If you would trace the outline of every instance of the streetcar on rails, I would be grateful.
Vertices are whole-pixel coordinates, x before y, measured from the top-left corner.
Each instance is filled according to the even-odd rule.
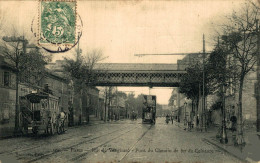
[[[60,134],[66,130],[64,130],[65,122],[65,113],[60,109],[59,104],[59,97],[57,97],[49,93],[43,92],[44,91],[38,92],[33,92],[21,97],[20,99],[21,113],[22,130],[24,134],[29,134],[31,133],[36,134],[40,134],[44,133],[47,134],[52,135],[56,133]],[[61,118],[61,112],[62,114],[63,118]]]
[[[156,122],[156,96],[152,95],[143,95],[143,99],[142,116],[142,122],[145,123],[155,124]]]

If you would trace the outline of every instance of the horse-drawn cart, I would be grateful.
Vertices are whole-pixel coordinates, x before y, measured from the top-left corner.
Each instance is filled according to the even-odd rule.
[[[31,93],[21,97],[20,103],[21,109],[21,117],[23,132],[26,133],[32,133],[36,134],[40,133],[44,133],[52,135],[57,131],[59,133],[64,130],[64,119],[63,118],[63,122],[60,122],[59,116],[61,112],[59,105],[59,98],[50,94],[43,92],[38,92],[36,93]],[[63,127],[63,129],[60,128]]]

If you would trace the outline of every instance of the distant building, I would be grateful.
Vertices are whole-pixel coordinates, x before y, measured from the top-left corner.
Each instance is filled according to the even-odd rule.
[[[126,114],[125,98],[118,96],[116,93],[114,98],[112,98],[111,105],[111,114],[113,118],[113,120],[119,120],[120,118],[124,118]]]
[[[71,90],[70,95],[72,99],[72,106],[74,118],[74,120],[73,124],[77,124],[88,123],[90,119],[89,116],[93,117],[98,117],[101,113],[100,114],[101,109],[98,107],[102,105],[100,104],[99,103],[99,90],[95,87],[88,87],[83,90],[79,91],[80,90]],[[47,66],[51,71],[61,75],[62,73],[64,76],[64,71],[62,67],[65,63],[65,61],[63,60],[58,60],[54,63],[49,63]],[[73,84],[71,84],[71,88],[73,89]]]

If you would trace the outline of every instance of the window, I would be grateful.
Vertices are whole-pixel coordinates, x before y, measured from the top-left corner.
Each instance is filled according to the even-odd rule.
[[[8,72],[4,72],[4,86],[10,86],[10,73]]]

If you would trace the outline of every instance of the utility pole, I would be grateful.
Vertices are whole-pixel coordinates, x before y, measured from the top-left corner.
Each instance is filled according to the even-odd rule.
[[[112,114],[111,109],[111,92],[112,88],[113,87],[109,86],[108,93],[108,116],[109,122],[111,119],[111,115],[112,117],[111,112]]]
[[[105,108],[104,113],[105,111],[104,116],[104,122],[106,122],[107,117],[106,119],[107,115],[106,117],[107,104],[107,92],[108,90],[106,86],[105,91],[105,106],[104,110]]]
[[[80,108],[80,124],[82,124],[83,112],[82,113],[84,104],[86,105],[87,108],[87,103],[86,101],[83,105],[83,102],[86,100],[83,100],[83,96],[84,98],[85,96],[83,88],[84,90],[84,86],[80,91],[80,93],[81,97],[79,98]],[[80,59],[80,54],[79,39],[79,32],[78,35],[78,43],[77,52],[76,61],[77,63]]]
[[[119,113],[117,113],[117,115],[118,117],[117,117],[117,120],[119,120],[119,117],[120,117],[120,110],[118,109],[119,107],[118,107],[118,90],[116,86],[116,110],[117,110],[117,112],[119,112]],[[119,114],[119,115],[118,115]]]
[[[78,34],[78,41],[77,54],[77,58],[76,58],[78,62],[80,58],[79,59],[80,55],[80,50],[79,46],[80,42],[79,43],[80,35],[79,37],[80,31]]]
[[[28,40],[25,39],[24,36],[19,36],[21,37],[3,37],[3,40],[6,42],[17,42],[17,46],[15,50],[17,52],[15,52],[16,54],[14,60],[13,60],[15,63],[16,73],[15,71],[16,76],[15,87],[16,91],[15,106],[15,124],[14,133],[17,134],[19,133],[21,129],[20,128],[20,114],[19,97],[19,80],[20,76],[19,67],[20,62],[19,57],[26,54],[27,44],[28,44]],[[21,51],[17,48],[21,45],[19,44],[22,43],[22,52],[19,52]]]
[[[225,66],[224,70],[225,72],[223,74],[222,81],[223,79],[222,84],[222,131],[220,141],[222,143],[226,143],[224,144],[228,143],[228,140],[226,130],[226,112],[225,103],[226,87],[226,75],[227,59],[227,55],[228,54],[224,53],[224,62],[225,62],[224,66]]]
[[[205,100],[205,37],[203,33],[203,90],[202,95],[203,93],[202,98],[202,130],[207,131],[206,120],[206,115]]]
[[[256,21],[256,25],[257,39],[257,55],[256,53],[257,57],[257,77],[256,90],[257,106],[257,132],[260,132],[260,94],[259,96],[260,90],[260,36],[259,27],[258,20],[259,22],[258,18]]]

